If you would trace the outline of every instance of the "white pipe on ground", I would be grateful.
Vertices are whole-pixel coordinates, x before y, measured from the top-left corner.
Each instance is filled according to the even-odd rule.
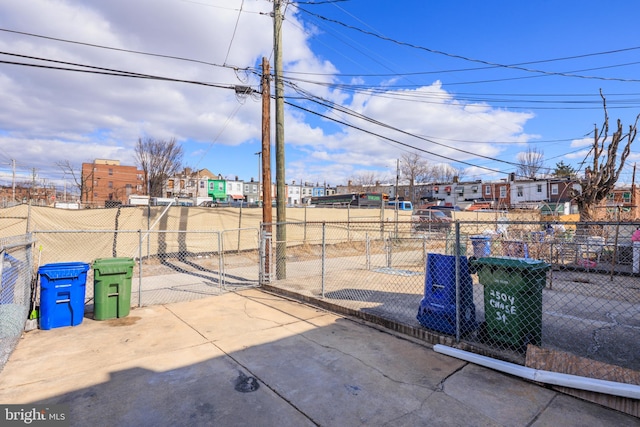
[[[612,395],[617,396],[635,399],[640,399],[640,386],[636,385],[589,378],[573,375],[535,369],[495,359],[439,344],[435,344],[433,348],[435,352],[458,358],[479,365],[533,381]]]

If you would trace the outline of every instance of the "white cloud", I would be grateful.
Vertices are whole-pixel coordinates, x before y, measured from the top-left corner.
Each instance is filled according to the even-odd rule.
[[[68,161],[76,165],[98,158],[118,158],[125,164],[133,164],[133,147],[139,137],[173,138],[189,144],[184,159],[206,159],[196,166],[214,169],[233,166],[233,157],[223,163],[211,154],[211,144],[255,151],[261,136],[261,106],[258,99],[238,99],[232,90],[179,83],[68,72],[0,64],[0,90],[3,96],[0,112],[0,164],[14,158],[25,170],[56,171],[55,162]],[[344,182],[355,174],[375,169],[384,176],[391,162],[414,147],[434,153],[423,155],[435,163],[443,161],[439,155],[462,161],[474,159],[474,155],[500,156],[507,147],[493,141],[522,143],[531,138],[523,129],[532,114],[497,109],[483,103],[463,104],[437,82],[414,90],[399,90],[388,87],[385,93],[345,93],[328,85],[338,81],[336,65],[312,51],[309,39],[320,31],[292,14],[284,22],[284,57],[288,78],[311,74],[315,84],[294,80],[298,87],[411,134],[438,141],[447,147],[399,133],[333,110],[322,113],[408,145],[409,147],[287,107],[285,126],[288,178]],[[0,5],[0,27],[91,44],[185,58],[221,65],[230,64],[241,68],[257,66],[263,56],[272,58],[272,34],[271,3],[230,0],[207,5],[196,2],[65,0],[34,0],[27,2],[5,2]],[[105,49],[0,31],[0,51],[180,79],[191,80],[226,86],[248,85],[257,90],[260,81],[253,72]],[[296,103],[320,112],[319,105],[297,100]],[[10,60],[46,64],[40,61],[14,58]],[[364,78],[352,77],[350,83],[364,83]],[[471,139],[482,142],[472,145],[464,141]],[[455,148],[462,148],[475,154],[462,153]],[[49,66],[69,66],[48,62]],[[238,170],[246,161],[238,161]],[[238,16],[241,3],[244,11]]]

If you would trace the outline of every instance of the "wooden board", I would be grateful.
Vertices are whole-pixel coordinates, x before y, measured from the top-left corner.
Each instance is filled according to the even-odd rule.
[[[529,344],[527,351],[525,365],[530,368],[579,376],[630,384],[640,385],[640,372],[625,368],[600,362],[551,349],[543,349]],[[559,386],[551,386],[558,391],[632,415],[640,418],[640,400],[616,396]]]

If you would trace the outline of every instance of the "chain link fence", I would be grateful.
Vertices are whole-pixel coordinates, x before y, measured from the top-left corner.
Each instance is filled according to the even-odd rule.
[[[23,235],[0,238],[0,368],[4,365],[15,347],[24,329],[28,317],[36,302],[31,299],[34,273],[33,268],[34,264],[32,256],[34,243],[32,235]]]
[[[186,301],[258,284],[259,256],[258,252],[259,238],[258,229],[238,229],[223,231],[190,231],[98,230],[39,230],[33,233],[40,249],[39,259],[42,265],[70,262],[86,263],[92,265],[110,260],[130,260],[134,267],[131,276],[122,282],[128,290],[132,307]],[[94,268],[87,271],[86,310],[91,313],[94,303]],[[120,272],[126,276],[126,268]]]
[[[447,224],[417,223],[367,211],[347,212],[346,221],[312,221],[308,217],[330,217],[326,210],[297,210],[301,220],[282,224],[266,224],[259,230],[260,213],[181,207],[135,208],[66,211],[43,208],[34,209],[28,214],[10,212],[1,218],[5,233],[21,234],[17,241],[0,240],[3,260],[1,311],[12,304],[20,306],[18,318],[26,319],[31,302],[33,281],[39,266],[55,263],[81,262],[93,265],[96,260],[122,258],[134,261],[130,282],[130,306],[139,306],[183,301],[259,285],[339,311],[344,312],[427,341],[451,345],[512,362],[534,366],[540,349],[581,359],[581,375],[622,382],[637,381],[640,368],[640,248],[630,240],[637,223],[551,223],[497,219],[493,221],[458,221]],[[94,303],[94,270],[87,273],[86,310],[91,313]],[[12,282],[17,269],[12,302],[4,303],[6,284]],[[2,320],[2,346],[9,342],[4,336],[9,324]],[[275,236],[286,236],[281,242]]]
[[[452,344],[478,353],[521,364],[535,365],[540,349],[554,352],[582,364],[580,375],[623,382],[638,381],[640,366],[640,246],[630,240],[637,223],[552,223],[496,220],[485,222],[453,222],[450,226],[418,227],[413,222],[318,222],[273,224],[273,237],[277,226],[286,227],[286,242],[273,242],[284,247],[277,259],[270,259],[271,281],[266,287],[366,319],[434,343]],[[286,270],[278,268],[285,262]]]

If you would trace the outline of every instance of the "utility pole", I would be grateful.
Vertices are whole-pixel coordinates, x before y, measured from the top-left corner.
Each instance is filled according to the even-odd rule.
[[[15,203],[15,191],[16,185],[15,181],[16,165],[15,159],[12,159],[12,203],[16,204]]]
[[[633,207],[634,215],[637,211],[635,204],[636,200],[635,193],[635,183],[636,167],[636,163],[634,163],[633,168],[632,180],[631,187],[631,197],[630,202],[631,200],[631,206]],[[634,216],[635,219],[638,216]]]
[[[30,199],[29,203],[31,204],[32,203],[33,195],[36,190],[36,169],[34,168],[32,168],[32,183],[30,195]]]
[[[275,123],[276,129],[275,136],[276,140],[275,144],[276,154],[276,183],[277,197],[276,201],[277,215],[276,246],[276,275],[277,279],[286,279],[286,225],[285,184],[285,163],[284,140],[284,88],[281,78],[283,70],[282,57],[282,36],[281,32],[283,19],[281,8],[281,0],[274,0],[274,56],[275,108]]]
[[[398,192],[399,180],[400,173],[399,164],[399,159],[397,159],[396,175],[395,190],[395,229],[396,239],[398,236],[398,224],[399,216],[398,218],[399,202]],[[383,205],[384,204],[384,200],[382,200]]]
[[[271,183],[271,179],[270,138],[270,75],[269,64],[267,58],[263,57],[262,62],[262,77],[261,81],[262,89],[262,150],[261,154],[262,166],[262,215],[263,229],[265,233],[272,234],[272,206]],[[272,243],[271,238],[268,238],[265,255],[264,271],[266,278],[270,277],[270,258]]]

